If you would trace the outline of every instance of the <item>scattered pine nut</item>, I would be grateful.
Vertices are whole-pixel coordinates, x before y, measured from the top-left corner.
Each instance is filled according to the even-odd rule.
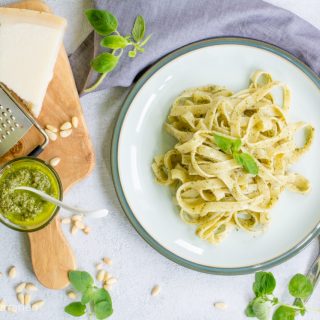
[[[107,283],[106,282],[103,286],[104,289],[107,290],[111,290],[112,289],[112,285],[111,285]]]
[[[0,299],[0,312],[7,310],[6,309],[6,305],[4,299]]]
[[[16,288],[16,293],[20,293],[21,292],[25,289],[26,285],[26,283],[24,282],[20,283]]]
[[[160,286],[159,285],[155,285],[152,289],[151,292],[151,296],[157,296],[160,292]]]
[[[105,283],[106,282],[110,279],[112,278],[112,277],[109,272],[105,272],[104,279]]]
[[[15,266],[11,266],[9,269],[8,274],[9,278],[13,278],[12,279],[16,277],[16,268]]]
[[[29,305],[31,300],[31,295],[28,293],[27,292],[24,296],[24,303],[25,305]]]
[[[76,299],[76,293],[72,291],[69,291],[67,294],[68,297],[73,300]]]
[[[44,305],[44,301],[42,300],[40,300],[35,302],[31,305],[31,309],[34,311],[37,311],[38,310]]]
[[[0,279],[2,276],[2,272],[0,272]]]
[[[73,222],[77,221],[82,220],[82,217],[84,216],[80,215],[73,215],[71,219]]]
[[[72,129],[70,129],[66,130],[60,131],[60,136],[63,138],[65,138],[71,135],[72,131]]]
[[[111,266],[112,264],[112,260],[108,257],[104,257],[103,260],[104,263]]]
[[[222,302],[218,302],[214,303],[214,307],[217,309],[222,310],[228,309],[226,308],[228,307],[226,303]]]
[[[16,307],[12,305],[8,305],[6,308],[6,311],[10,313],[17,313],[17,311]]]
[[[62,224],[70,224],[71,223],[71,219],[69,218],[63,218],[61,221]]]
[[[76,226],[77,225],[73,225],[71,228],[71,234],[74,235],[77,233],[78,229]]]
[[[54,167],[58,165],[60,163],[61,159],[62,158],[57,157],[53,157],[55,158],[52,158],[49,162],[52,167]]]
[[[47,126],[46,124],[46,129],[54,133],[57,133],[58,131],[58,129],[57,128],[53,126],[48,124]]]
[[[38,290],[36,286],[32,283],[27,283],[26,286],[26,290],[29,291],[37,291]]]
[[[103,264],[102,263],[98,263],[96,266],[96,270],[101,270],[103,268]]]
[[[25,298],[23,293],[21,292],[17,294],[17,298],[18,300],[21,304],[25,304]]]
[[[85,229],[84,227],[83,232],[87,235],[91,232],[91,228],[89,226],[85,226]]]
[[[78,220],[79,221],[75,221],[75,225],[78,229],[82,229],[81,230],[85,228],[85,226],[82,221]]]
[[[73,115],[71,122],[72,120],[72,126],[75,128],[77,128],[79,123],[79,121],[78,117],[74,116]]]
[[[45,129],[45,133],[46,132],[48,136],[51,141],[56,141],[57,139],[57,134],[47,129]]]
[[[103,281],[105,275],[105,271],[103,270],[99,270],[97,274],[96,279],[99,281]]]
[[[112,277],[108,279],[107,280],[107,284],[110,285],[115,284],[117,281],[117,279],[113,277]]]
[[[60,126],[60,130],[64,131],[72,128],[72,125],[69,121],[64,123]]]

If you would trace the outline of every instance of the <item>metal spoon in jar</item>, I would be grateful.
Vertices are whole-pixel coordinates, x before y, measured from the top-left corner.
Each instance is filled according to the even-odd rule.
[[[66,204],[53,197],[52,197],[45,193],[36,189],[31,187],[22,186],[20,187],[15,188],[15,190],[24,190],[32,192],[38,195],[43,199],[69,211],[78,213],[82,214],[86,217],[91,218],[101,218],[107,216],[109,210],[105,209],[91,210],[80,209]]]

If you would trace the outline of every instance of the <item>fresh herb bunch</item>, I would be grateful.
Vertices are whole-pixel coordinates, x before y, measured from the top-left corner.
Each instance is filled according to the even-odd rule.
[[[109,73],[116,67],[126,47],[131,47],[131,49],[128,53],[129,58],[134,58],[138,52],[144,53],[144,47],[151,38],[151,34],[146,37],[145,38],[146,26],[144,18],[140,15],[136,17],[131,33],[131,34],[125,36],[120,34],[118,30],[118,19],[113,14],[108,11],[95,9],[90,9],[85,11],[85,14],[90,24],[99,35],[104,36],[100,43],[101,46],[110,50],[108,52],[104,52],[95,57],[91,62],[91,67],[97,72],[101,74],[101,75],[97,82],[91,87],[86,89],[85,92],[89,92],[95,90],[102,82],[107,75]]]
[[[64,308],[65,312],[75,317],[79,317],[87,313],[89,314],[89,317],[95,315],[96,319],[102,320],[107,318],[112,315],[113,311],[111,298],[108,292],[103,288],[99,288],[94,285],[94,281],[91,275],[84,271],[70,271],[68,274],[69,279],[73,287],[82,294],[81,301],[77,302],[72,302]]]
[[[214,141],[221,150],[226,153],[231,154],[236,162],[242,166],[245,170],[247,172],[254,175],[258,175],[259,169],[256,162],[252,156],[250,154],[242,152],[240,150],[242,143],[240,139],[230,139],[220,135],[214,134]]]
[[[303,316],[308,311],[303,301],[309,297],[313,291],[313,286],[309,278],[301,274],[297,274],[291,278],[288,287],[289,293],[296,299],[293,305],[288,305],[281,302],[279,300],[273,293],[276,286],[276,280],[271,272],[261,272],[263,271],[255,273],[255,281],[253,284],[253,291],[256,297],[250,301],[245,311],[246,316],[259,319],[260,320],[269,320],[274,307],[276,308],[272,316],[272,320],[294,320],[299,313]]]

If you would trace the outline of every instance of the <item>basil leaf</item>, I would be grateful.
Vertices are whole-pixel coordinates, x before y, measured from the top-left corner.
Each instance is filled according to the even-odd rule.
[[[118,57],[115,56],[110,53],[109,53],[106,52],[99,55],[91,61],[91,65],[93,69],[99,73],[106,73],[112,71],[116,66],[118,62]]]
[[[215,134],[214,135],[214,141],[221,150],[226,153],[230,153],[229,154],[239,150],[241,146],[241,140],[239,139],[231,139]]]
[[[133,50],[128,52],[128,56],[131,58],[134,58],[135,57],[137,52]]]
[[[85,314],[86,310],[86,306],[84,305],[80,302],[73,302],[71,303],[65,307],[64,311],[69,314],[76,317],[79,317]]]
[[[101,40],[100,44],[101,46],[113,49],[117,49],[124,48],[129,44],[127,40],[124,37],[116,35],[110,35]]]
[[[247,306],[245,310],[245,315],[248,317],[256,317],[255,313],[253,309],[253,302],[255,301],[251,301]]]
[[[90,287],[85,291],[84,292],[82,296],[81,303],[85,305],[86,304],[90,302],[94,299],[94,294],[96,290],[94,288]]]
[[[276,281],[272,273],[270,272],[266,272],[260,271],[255,274],[255,281],[253,284],[253,290],[255,294],[257,297],[269,294],[272,294],[276,286]]]
[[[93,283],[94,281],[90,274],[84,271],[69,271],[68,276],[71,283],[73,287],[77,290],[81,292],[85,292],[89,286],[90,287]]]
[[[99,289],[94,292],[93,299],[94,303],[96,304],[102,301],[106,301],[107,302],[112,306],[112,303],[111,298],[108,292],[103,288]]]
[[[115,31],[117,29],[118,25],[118,21],[116,17],[111,13],[107,11],[103,10],[93,9],[89,9],[85,11],[85,14],[89,22],[96,32],[101,35],[108,35]]]
[[[273,315],[272,320],[293,320],[295,319],[296,313],[294,309],[287,306],[281,306],[277,308]]]
[[[145,21],[143,17],[139,15],[140,16],[137,16],[135,21],[134,24],[133,28],[131,32],[133,37],[136,42],[138,42],[142,40],[145,34]]]
[[[113,312],[112,305],[107,301],[102,301],[94,305],[94,311],[97,319],[104,319],[110,316]]]
[[[304,275],[299,273],[294,276],[293,276],[288,285],[289,291],[292,296],[297,298],[306,299],[312,294],[313,290],[313,286],[309,278],[308,278]]]
[[[234,153],[233,156],[237,163],[241,165],[248,173],[255,175],[257,175],[259,171],[259,169],[254,159],[250,154],[246,153]]]
[[[270,305],[271,304],[264,299],[265,298],[259,297],[255,299],[254,299],[252,303],[252,309],[254,313],[256,318],[260,320],[269,320],[270,310],[271,310]]]

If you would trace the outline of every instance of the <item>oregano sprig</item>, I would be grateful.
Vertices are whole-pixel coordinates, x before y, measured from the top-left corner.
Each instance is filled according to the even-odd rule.
[[[262,320],[295,320],[299,312],[302,316],[308,311],[302,300],[309,298],[313,291],[313,285],[308,277],[301,274],[297,274],[291,278],[288,287],[289,292],[296,300],[294,304],[290,305],[280,302],[278,298],[274,296],[274,290],[276,286],[276,280],[271,272],[264,272],[263,271],[255,273],[255,280],[253,284],[253,290],[255,297],[249,303],[245,311],[246,316]]]
[[[144,51],[144,47],[151,38],[151,34],[145,37],[146,29],[145,19],[140,15],[136,17],[131,33],[127,35],[121,35],[118,29],[118,19],[110,12],[105,10],[89,9],[84,12],[93,29],[100,35],[105,37],[100,41],[100,45],[109,51],[104,52],[95,57],[91,62],[92,69],[101,74],[97,82],[90,87],[84,90],[86,92],[90,92],[96,89],[102,82],[106,76],[116,68],[125,49],[129,47],[130,49],[127,54],[130,58],[135,58],[138,52],[143,53]]]
[[[226,153],[231,154],[236,162],[242,166],[245,170],[247,172],[254,175],[257,175],[259,171],[258,165],[254,159],[251,155],[247,153],[241,152],[240,148],[241,150],[242,143],[240,139],[232,139],[216,134],[214,134],[214,141],[221,150]]]
[[[65,312],[75,317],[79,317],[87,313],[91,316],[91,315],[95,315],[96,319],[102,320],[107,318],[112,315],[113,311],[111,298],[108,292],[103,288],[99,288],[95,286],[94,281],[91,275],[84,271],[79,271],[75,270],[73,271],[69,271],[68,276],[71,283],[74,288],[82,294],[82,297],[80,301],[71,303],[64,308]]]

